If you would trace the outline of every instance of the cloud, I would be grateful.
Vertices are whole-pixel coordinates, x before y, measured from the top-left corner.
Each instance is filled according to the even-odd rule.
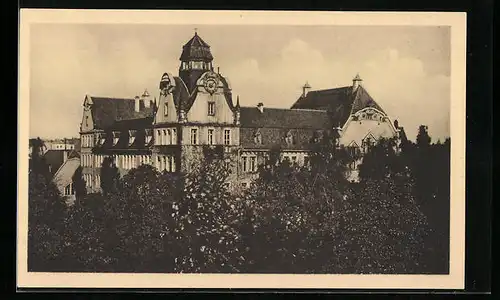
[[[251,106],[261,102],[270,107],[290,107],[300,95],[302,85],[307,81],[312,85],[313,89],[324,89],[350,85],[352,79],[358,72],[364,80],[363,84],[371,95],[384,109],[392,119],[398,119],[399,123],[404,127],[410,139],[415,139],[419,124],[427,124],[434,140],[443,139],[449,135],[450,78],[446,76],[440,75],[430,75],[426,73],[422,61],[414,57],[402,56],[397,49],[388,48],[374,53],[369,57],[361,61],[344,60],[322,53],[302,40],[293,39],[281,49],[280,56],[268,63],[260,63],[252,58],[235,65],[228,67],[225,75],[229,76],[233,85],[233,93],[239,94],[242,105]]]
[[[277,43],[253,51],[242,51],[246,57],[230,54],[231,59],[225,59],[224,55],[216,57],[217,65],[232,84],[233,94],[240,96],[241,105],[252,106],[262,101],[268,107],[290,107],[301,94],[304,83],[308,81],[313,89],[324,89],[350,85],[353,77],[359,72],[368,91],[390,116],[404,126],[410,138],[414,139],[419,124],[428,124],[432,137],[441,139],[449,135],[449,114],[450,80],[448,76],[426,74],[423,61],[416,57],[404,55],[396,48],[388,48],[377,51],[369,50],[361,57],[354,55],[340,55],[335,51],[319,50],[303,39],[293,37],[283,44]],[[46,137],[77,136],[82,114],[82,104],[85,94],[118,97],[133,97],[147,88],[154,97],[159,93],[157,87],[160,76],[166,71],[176,74],[178,67],[178,56],[165,54],[150,46],[155,44],[145,42],[140,34],[117,38],[113,33],[104,38],[80,27],[54,26],[49,30],[33,31],[31,65],[30,135]],[[161,47],[171,47],[172,41],[166,41]]]

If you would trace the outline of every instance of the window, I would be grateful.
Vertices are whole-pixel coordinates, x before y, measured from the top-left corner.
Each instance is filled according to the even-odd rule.
[[[245,188],[249,185],[245,182],[244,182],[241,184],[243,188]]]
[[[207,140],[209,145],[213,145],[214,143],[213,141],[214,129],[208,129],[208,133]]]
[[[304,164],[305,166],[309,165],[309,157],[308,156],[304,156]]]
[[[174,168],[173,167],[173,158],[174,157],[170,156],[168,158],[168,170],[171,172],[173,172]]]
[[[85,126],[88,127],[89,126],[88,123],[88,118],[90,117],[86,116],[85,119]]]
[[[225,129],[224,132],[224,145],[230,145],[230,131],[229,129]]]
[[[213,102],[208,102],[208,115],[210,116],[214,116],[215,114],[215,103]]]
[[[198,141],[197,140],[197,129],[191,129],[191,144],[196,145]]]
[[[171,134],[171,130],[169,129],[167,129],[167,137],[166,144],[171,144],[172,137]]]
[[[245,157],[242,157],[242,164],[243,172],[247,172],[247,157],[243,156]]]
[[[255,172],[256,170],[256,157],[250,157],[250,172]]]
[[[291,159],[292,159],[292,163],[294,163],[294,165],[297,161],[297,156],[292,156]]]
[[[172,137],[171,144],[176,144],[177,142],[177,135],[176,130],[174,127],[172,130]]]
[[[71,182],[70,184],[68,184],[65,188],[64,194],[67,195],[74,195],[74,190]]]
[[[164,116],[168,116],[168,104],[167,101],[164,105]]]
[[[162,137],[162,141],[161,143],[162,145],[166,145],[167,144],[166,137],[167,139],[167,134],[166,130],[163,130],[162,133],[163,133]]]

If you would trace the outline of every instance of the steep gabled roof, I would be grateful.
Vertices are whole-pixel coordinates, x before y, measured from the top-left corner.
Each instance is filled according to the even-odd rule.
[[[385,113],[382,109],[368,93],[362,86],[359,86],[356,91],[354,97],[351,114],[355,114],[356,112],[365,108],[370,107],[374,108],[385,114]]]
[[[201,38],[196,32],[195,35],[183,46],[183,50],[179,60],[183,61],[194,60],[213,61],[213,57],[210,51],[210,46],[205,42]]]
[[[240,107],[240,121],[241,127],[256,128],[287,128],[292,129],[296,128],[309,129],[324,129],[330,127],[330,120],[327,113],[321,110],[284,109],[278,108],[264,108],[262,113],[257,107]]]
[[[117,121],[142,118],[153,115],[153,106],[145,107],[142,101],[139,113],[135,111],[135,99],[118,98],[98,97],[91,96],[92,102],[91,110],[95,129],[104,129]]]
[[[314,91],[310,91],[306,96],[302,96],[292,105],[291,109],[316,109],[328,111],[334,125],[335,126],[342,126],[348,120],[349,116],[364,108],[369,107],[375,108],[383,113],[385,113],[379,105],[374,100],[362,86],[359,86],[353,94],[353,86],[347,86],[338,88]]]

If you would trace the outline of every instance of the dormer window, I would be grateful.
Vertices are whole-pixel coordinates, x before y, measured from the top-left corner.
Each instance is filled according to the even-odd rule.
[[[262,144],[262,135],[260,131],[261,130],[257,130],[254,135],[254,140],[255,144],[260,145]]]
[[[133,144],[136,138],[136,130],[129,130],[129,146]]]
[[[113,134],[113,145],[116,145],[118,143],[120,136],[120,132],[116,131],[114,131]]]
[[[294,143],[294,138],[291,131],[288,131],[286,135],[285,140],[288,145],[293,145]]]
[[[145,144],[148,145],[151,141],[153,136],[152,129],[145,129]]]
[[[314,143],[316,143],[320,142],[320,141],[322,137],[322,132],[319,130],[318,130],[314,132],[312,142]]]
[[[98,137],[98,144],[101,146],[105,143],[106,139],[106,133],[101,133]]]

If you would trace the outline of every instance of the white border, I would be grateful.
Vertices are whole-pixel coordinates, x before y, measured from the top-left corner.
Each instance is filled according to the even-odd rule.
[[[464,289],[465,233],[465,103],[466,13],[408,12],[288,12],[264,11],[170,11],[46,10],[22,9],[20,15],[20,30],[18,154],[18,221],[17,282],[19,287],[121,288],[125,287],[144,288],[315,288],[423,289]],[[451,116],[450,120],[451,132],[451,199],[450,275],[297,275],[197,274],[98,274],[76,273],[27,273],[27,223],[29,108],[29,73],[30,25],[34,23],[95,23],[118,24],[161,24],[274,25],[374,25],[451,26]]]

